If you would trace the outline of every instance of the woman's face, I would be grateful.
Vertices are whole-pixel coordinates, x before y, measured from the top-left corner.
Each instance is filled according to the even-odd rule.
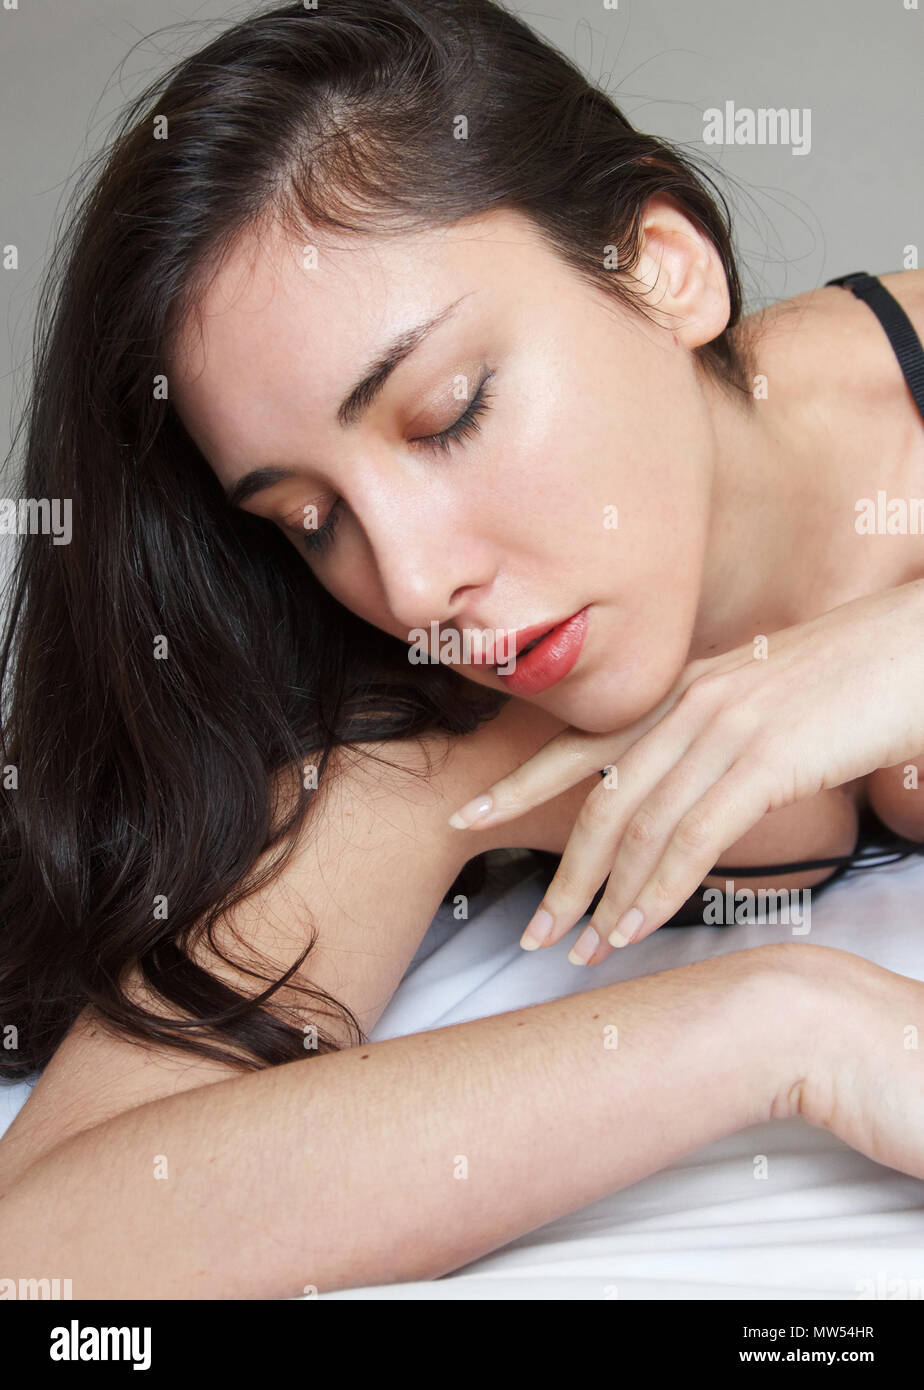
[[[709,407],[687,340],[624,309],[579,278],[543,241],[528,218],[506,210],[427,232],[318,242],[316,259],[277,230],[239,242],[200,301],[201,327],[188,320],[169,374],[171,397],[189,433],[228,492],[255,470],[278,468],[287,475],[239,499],[241,506],[278,524],[327,590],[351,611],[418,650],[415,631],[476,636],[452,663],[471,681],[526,698],[562,720],[598,733],[638,718],[662,698],[687,660],[702,580],[714,443]],[[533,680],[509,680],[477,659],[477,633],[551,627],[586,609],[581,648],[570,670],[543,659]],[[652,302],[663,306],[682,279],[684,247],[699,240],[689,223],[665,202],[659,224],[673,233],[658,242],[654,225],[643,265],[662,272]],[[393,369],[352,394],[398,337],[441,317]],[[467,410],[470,424],[437,442]]]

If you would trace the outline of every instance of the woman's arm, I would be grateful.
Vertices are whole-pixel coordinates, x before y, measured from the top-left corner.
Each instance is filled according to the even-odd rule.
[[[0,1264],[5,1274],[70,1277],[75,1298],[264,1298],[439,1276],[585,1203],[638,1180],[691,1149],[780,1112],[800,1080],[818,997],[808,961],[845,953],[789,945],[764,947],[477,1021],[288,1064],[150,1102],[72,1137],[36,1163],[0,1204]]]
[[[256,893],[216,926],[218,943],[233,958],[248,948],[281,976],[305,947],[312,924],[319,936],[298,978],[350,1007],[368,1034],[395,991],[443,897],[471,853],[514,845],[561,849],[587,786],[578,787],[480,838],[476,849],[447,825],[448,807],[477,788],[498,767],[510,770],[565,725],[540,711],[511,699],[498,716],[464,738],[433,737],[370,746],[396,766],[385,766],[355,749],[341,752],[326,776],[320,799],[287,866],[269,889]],[[89,1008],[78,1018],[0,1143],[0,1196],[42,1155],[73,1135],[142,1103],[237,1076],[235,1067],[171,1048],[132,1044],[106,1030]],[[255,993],[254,981],[200,945],[195,955],[199,964],[246,996]],[[134,970],[125,985],[138,1004],[180,1018],[163,1000],[151,999]],[[305,997],[284,989],[277,998],[295,1008],[305,1025],[321,1021],[305,1010]],[[323,1024],[346,1047],[353,1037],[331,1016]]]
[[[140,1047],[85,1021],[68,1036],[0,1146],[0,1273],[72,1278],[75,1297],[270,1297],[439,1275],[752,1121],[789,1113],[809,1095],[814,1122],[848,1123],[817,1050],[844,1059],[851,1098],[885,1097],[884,1073],[901,1092],[890,1097],[879,1130],[915,1111],[906,1096],[917,1054],[903,1047],[899,1024],[924,1027],[923,987],[839,951],[798,944],[749,951],[510,1013],[242,1075],[175,1050]],[[387,1002],[458,867],[458,837],[446,825],[446,809],[482,784],[486,765],[513,765],[549,735],[547,724],[518,718],[509,742],[498,720],[456,745],[427,782],[358,763],[333,782],[314,827],[271,891],[236,910],[233,926],[283,970],[304,945],[306,920],[315,921],[321,935],[304,968],[309,979],[352,1007],[368,1032]],[[553,847],[576,813],[562,799],[492,833],[496,842]],[[900,1144],[872,1156],[924,1175],[924,1136],[903,1120]],[[847,1140],[867,1152],[875,1120],[852,1112]],[[414,752],[392,744],[386,752],[399,760]],[[889,1032],[878,1052],[875,1034],[885,1019]],[[202,962],[227,978],[228,967],[216,959]]]

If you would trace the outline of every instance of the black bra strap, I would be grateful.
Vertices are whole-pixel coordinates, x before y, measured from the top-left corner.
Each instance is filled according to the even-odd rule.
[[[880,867],[914,855],[924,855],[924,842],[912,841],[895,835],[886,847],[870,846],[856,851],[852,854],[777,864],[744,867],[723,865],[715,865],[709,874],[713,876],[721,874],[731,877],[755,877],[778,873],[790,873],[838,866],[863,869]]]
[[[892,345],[906,381],[920,413],[924,418],[924,348],[902,306],[877,278],[865,272],[856,272],[827,281],[825,286],[842,286],[849,289],[859,298],[865,301],[879,319]]]

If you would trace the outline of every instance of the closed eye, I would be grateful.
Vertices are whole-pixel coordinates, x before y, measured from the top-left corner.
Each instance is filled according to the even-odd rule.
[[[334,534],[339,518],[338,509],[340,505],[339,500],[331,508],[322,526],[312,530],[305,530],[303,538],[304,549],[314,555],[323,554],[333,542]]]
[[[493,393],[486,392],[486,384],[495,375],[494,371],[488,371],[462,414],[446,429],[436,434],[418,437],[409,442],[440,450],[449,453],[455,444],[479,431],[481,418],[490,407],[488,402],[493,399]],[[306,531],[303,537],[303,544],[306,551],[315,556],[323,554],[332,544],[339,517],[339,500],[330,510],[324,524],[315,530]]]
[[[485,390],[486,383],[496,374],[491,370],[483,379],[465,410],[448,428],[434,435],[418,437],[410,442],[436,448],[448,453],[455,443],[481,430],[480,419],[489,408],[488,402],[493,398],[493,394]]]

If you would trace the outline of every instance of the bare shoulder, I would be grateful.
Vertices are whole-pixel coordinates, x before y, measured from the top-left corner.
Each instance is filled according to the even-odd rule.
[[[574,793],[492,832],[460,832],[447,825],[451,810],[529,757],[565,725],[533,707],[511,700],[496,717],[463,738],[434,733],[420,738],[349,746],[339,750],[325,774],[318,801],[280,875],[220,920],[215,939],[220,952],[278,978],[316,938],[296,980],[348,1006],[368,1034],[397,987],[441,901],[465,861],[484,850],[513,844],[548,849],[563,844],[581,798]],[[88,1008],[80,1015],[39,1080],[31,1096],[0,1143],[0,1194],[38,1157],[67,1138],[135,1106],[185,1090],[230,1079],[240,1073],[233,1065],[119,1036]],[[265,986],[200,943],[193,954],[201,966],[250,997]],[[130,996],[155,1011],[176,1018],[189,1017],[148,994],[136,969],[125,980]],[[283,989],[276,998],[304,1026],[318,1021],[309,996]],[[326,1013],[322,1026],[347,1046],[353,1039]]]
[[[840,352],[849,336],[851,349],[860,346],[860,338],[867,337],[874,351],[888,346],[881,327],[866,305],[850,291],[840,286],[823,286],[779,301],[749,315],[746,321],[759,330],[763,341],[783,357],[789,352],[797,354],[813,353],[831,344]],[[877,278],[902,306],[920,336],[924,336],[924,269],[878,274]]]
[[[753,313],[742,323],[742,331],[754,347],[757,369],[767,377],[773,398],[784,400],[795,418],[804,413],[807,426],[825,416],[849,457],[865,468],[871,446],[881,455],[904,460],[921,450],[921,421],[883,327],[868,305],[842,286],[828,286],[796,295]],[[878,274],[878,278],[905,311],[919,336],[924,342],[924,270]]]

